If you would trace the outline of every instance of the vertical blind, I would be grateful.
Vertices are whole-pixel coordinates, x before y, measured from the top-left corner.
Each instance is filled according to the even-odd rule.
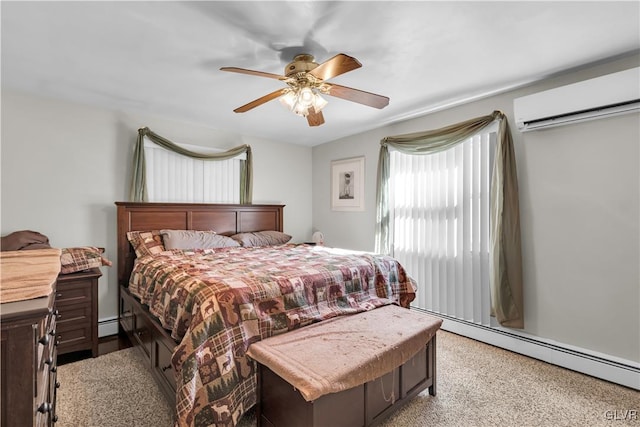
[[[240,162],[244,157],[244,155],[232,159],[220,161],[209,161],[190,158],[165,149],[145,139],[144,144],[148,200],[152,202],[183,202],[206,203],[239,203],[240,193]],[[185,148],[206,154],[208,148],[180,145]],[[211,148],[209,152],[214,152]]]
[[[391,237],[393,254],[402,264],[418,284],[417,296],[412,305],[429,311],[488,326],[490,321],[489,258],[489,204],[491,173],[497,133],[487,132],[479,134],[448,150],[428,155],[413,155],[390,151],[390,175]]]

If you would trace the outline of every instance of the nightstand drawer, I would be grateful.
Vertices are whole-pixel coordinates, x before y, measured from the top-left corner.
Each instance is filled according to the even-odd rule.
[[[62,307],[71,304],[89,304],[92,297],[92,293],[91,280],[82,280],[78,281],[65,283],[58,283],[56,297],[56,303],[57,307]]]
[[[57,334],[57,338],[59,341],[58,349],[60,353],[66,353],[66,352],[92,348],[92,331],[91,324],[75,325],[70,323],[69,328],[64,328],[60,327]]]
[[[57,327],[58,331],[66,330],[76,328],[78,327],[74,326],[80,324],[83,325],[91,324],[92,309],[91,305],[86,304],[80,305],[75,304],[58,308],[58,314]]]

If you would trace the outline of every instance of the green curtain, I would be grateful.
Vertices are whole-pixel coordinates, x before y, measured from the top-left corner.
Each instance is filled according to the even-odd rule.
[[[518,189],[516,165],[511,133],[506,116],[501,111],[495,111],[491,114],[435,130],[382,138],[379,156],[377,177],[376,247],[376,252],[391,254],[391,241],[389,191],[390,166],[389,147],[407,154],[422,155],[434,153],[448,149],[464,141],[496,121],[499,121],[498,138],[491,181],[490,220],[490,265],[491,315],[495,317],[502,326],[517,328],[524,328],[522,265]]]
[[[250,145],[244,145],[236,147],[224,152],[213,154],[203,154],[190,151],[181,147],[145,127],[138,130],[138,135],[134,151],[132,180],[130,192],[130,201],[139,202],[145,202],[148,200],[146,184],[146,180],[144,148],[144,137],[146,136],[149,140],[166,149],[185,156],[197,159],[214,161],[219,160],[228,160],[241,154],[246,153],[246,160],[241,161],[240,194],[240,204],[252,204],[252,153]]]

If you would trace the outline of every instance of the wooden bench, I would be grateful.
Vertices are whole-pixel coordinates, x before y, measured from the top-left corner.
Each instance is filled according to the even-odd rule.
[[[367,312],[335,318],[257,342],[250,346],[247,354],[258,362],[258,397],[257,412],[258,426],[281,427],[336,427],[373,426],[387,418],[409,400],[428,387],[431,395],[436,395],[436,333],[443,321],[439,318],[393,305],[389,305]]]

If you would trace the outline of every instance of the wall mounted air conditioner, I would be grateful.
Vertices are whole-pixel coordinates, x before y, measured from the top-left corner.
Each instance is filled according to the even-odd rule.
[[[640,67],[614,73],[514,99],[514,112],[517,128],[523,132],[622,114],[634,112],[640,112]]]

